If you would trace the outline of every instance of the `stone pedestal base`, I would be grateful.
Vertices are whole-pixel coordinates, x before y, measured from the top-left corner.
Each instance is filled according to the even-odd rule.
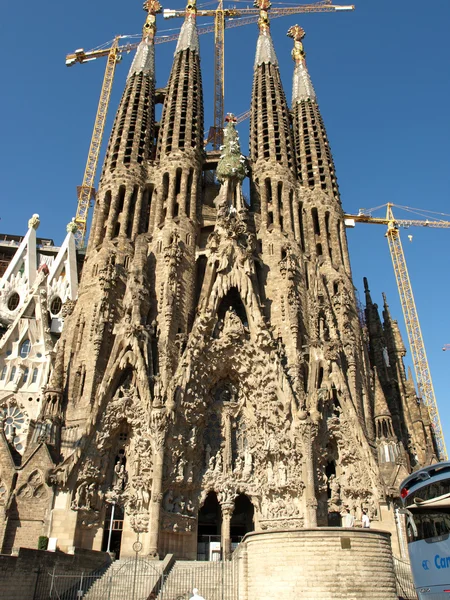
[[[349,600],[397,600],[393,560],[389,533],[370,529],[347,529],[335,527],[306,530],[280,531],[247,534],[240,548],[244,564],[241,571],[242,584],[240,588],[239,600],[265,600],[272,597],[277,597],[292,600],[299,598],[306,600],[342,599]]]

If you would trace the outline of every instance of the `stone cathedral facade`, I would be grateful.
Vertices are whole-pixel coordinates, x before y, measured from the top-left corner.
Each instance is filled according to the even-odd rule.
[[[31,438],[21,458],[10,464],[11,442],[2,436],[0,496],[3,544],[26,545],[19,523],[43,498],[34,498],[36,476],[45,487],[45,504],[40,512],[41,534],[54,538],[61,551],[76,546],[106,551],[109,527],[113,522],[112,549],[129,556],[138,537],[148,557],[173,553],[179,558],[210,558],[215,540],[226,558],[244,533],[338,525],[344,508],[360,518],[362,509],[368,509],[373,526],[393,532],[396,550],[398,482],[412,470],[436,459],[430,419],[402,365],[405,351],[398,328],[385,303],[382,321],[366,284],[366,314],[358,310],[350,268],[343,213],[330,146],[306,63],[300,26],[290,27],[294,58],[292,103],[287,103],[270,34],[269,0],[257,0],[260,12],[251,101],[250,157],[242,157],[234,117],[228,115],[221,152],[204,151],[203,97],[195,0],[188,3],[166,91],[155,93],[154,40],[158,0],[147,0],[143,38],[135,54],[112,131],[102,173],[77,300],[66,305],[64,325],[39,413],[34,419],[41,435]],[[161,122],[155,123],[155,102],[164,102]],[[243,196],[242,183],[249,177],[250,198]]]

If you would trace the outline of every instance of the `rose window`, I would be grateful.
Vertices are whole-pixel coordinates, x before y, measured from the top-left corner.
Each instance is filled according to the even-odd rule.
[[[18,452],[23,452],[24,448],[27,424],[27,420],[23,412],[16,406],[8,406],[0,413],[6,438],[13,443]]]

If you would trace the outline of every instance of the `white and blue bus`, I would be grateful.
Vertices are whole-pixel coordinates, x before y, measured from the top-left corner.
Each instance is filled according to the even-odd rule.
[[[417,593],[420,600],[450,600],[450,462],[442,462],[418,470],[403,481],[400,490],[404,508],[400,511],[406,515],[406,528],[409,554],[413,576]]]

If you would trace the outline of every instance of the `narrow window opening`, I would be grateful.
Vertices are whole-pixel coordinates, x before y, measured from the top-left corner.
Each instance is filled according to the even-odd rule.
[[[200,255],[197,260],[196,265],[196,274],[195,297],[195,306],[197,306],[199,301],[202,287],[206,270],[207,262],[207,257],[204,255]]]
[[[322,385],[324,373],[324,370],[322,366],[319,369],[317,383],[317,389],[320,389]]]
[[[136,184],[133,189],[132,197],[131,197],[127,222],[127,226],[126,233],[127,237],[131,237],[133,225],[135,211],[137,198],[139,190],[139,188]]]
[[[119,189],[117,214],[118,213],[119,215],[122,211],[124,206],[125,194],[126,190],[125,186],[121,185]]]
[[[144,191],[142,213],[143,217],[140,223],[139,233],[148,232],[150,231],[150,216],[152,201],[154,187],[150,184],[145,187]]]
[[[344,265],[344,257],[342,244],[341,235],[341,225],[339,221],[337,224],[337,230],[339,245],[341,260]]]
[[[266,193],[266,197],[267,203],[268,205],[272,203],[272,190],[270,178],[266,178],[265,183]]]
[[[320,226],[317,208],[313,208],[311,212],[313,221],[314,231],[314,232],[316,235],[320,235]]]
[[[192,168],[191,168],[189,172],[187,183],[186,194],[186,215],[188,216],[190,215],[191,203],[192,184],[193,180],[193,174],[194,172]]]
[[[181,190],[181,185],[182,169],[180,168],[179,167],[176,171],[176,172],[175,193],[177,197],[180,194]]]
[[[303,216],[303,203],[299,203],[298,212],[298,216],[300,232],[300,237],[301,247],[304,252],[305,250],[305,239],[304,235]]]

